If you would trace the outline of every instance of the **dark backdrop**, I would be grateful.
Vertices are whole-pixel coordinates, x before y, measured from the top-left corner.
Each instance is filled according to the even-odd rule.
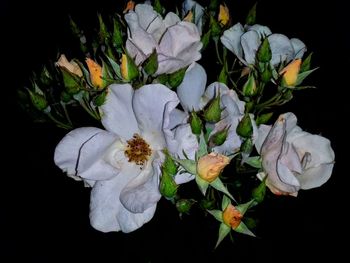
[[[348,103],[349,76],[347,64],[349,60],[349,35],[345,25],[348,19],[344,1],[337,0],[321,2],[306,0],[274,1],[260,0],[258,6],[258,22],[269,26],[273,31],[302,39],[314,54],[314,65],[320,67],[308,81],[318,88],[297,93],[295,102],[289,104],[284,108],[296,113],[301,127],[310,132],[320,134],[330,139],[336,154],[336,163],[332,178],[321,188],[300,192],[298,198],[269,198],[260,210],[260,223],[256,231],[258,238],[254,239],[240,236],[232,244],[227,238],[217,250],[213,251],[218,224],[210,218],[204,218],[195,214],[180,220],[173,206],[162,199],[152,221],[131,234],[115,233],[104,234],[94,230],[88,222],[89,189],[62,174],[52,161],[54,148],[65,132],[50,125],[33,124],[16,105],[15,91],[23,86],[33,70],[37,70],[49,59],[55,59],[58,50],[73,54],[74,49],[68,27],[68,14],[72,15],[80,24],[87,26],[95,24],[97,11],[108,13],[124,6],[124,1],[99,0],[94,3],[80,0],[40,1],[9,1],[1,1],[1,66],[0,87],[2,140],[1,200],[1,237],[0,254],[1,262],[14,262],[16,258],[23,257],[28,262],[51,262],[57,260],[97,260],[101,262],[184,262],[190,261],[215,262],[225,259],[229,262],[244,260],[250,261],[265,260],[313,260],[331,257],[336,261],[344,252],[342,237],[347,238],[348,219],[346,215],[348,198],[346,180],[348,173],[345,167],[348,158],[346,150],[347,143]],[[255,1],[237,0],[229,4],[234,20],[244,22],[245,14]]]

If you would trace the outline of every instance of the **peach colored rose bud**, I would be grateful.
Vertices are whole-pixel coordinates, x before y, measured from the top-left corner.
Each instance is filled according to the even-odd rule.
[[[193,22],[194,21],[193,12],[190,10],[184,18],[183,21],[189,22]]]
[[[197,172],[200,177],[204,180],[210,183],[211,182],[215,180],[219,175],[221,173],[225,166],[229,164],[230,160],[227,156],[212,152],[212,153],[209,154],[202,157],[198,160],[197,168]]]
[[[301,59],[296,59],[289,64],[283,69],[281,70],[280,74],[283,75],[283,79],[284,83],[288,86],[294,86],[296,83],[301,64]]]
[[[228,23],[230,18],[229,14],[229,10],[227,6],[225,5],[220,5],[220,8],[218,18],[219,23],[221,23],[224,27]]]
[[[222,216],[223,218],[223,222],[227,225],[231,227],[232,229],[236,229],[239,225],[241,222],[242,217],[243,219],[243,215],[231,204],[229,204],[223,212]]]
[[[78,64],[73,61],[71,61],[69,62],[64,54],[61,54],[60,58],[59,59],[56,63],[56,65],[60,67],[60,68],[64,68],[72,74],[76,75],[80,77],[84,76]]]
[[[128,1],[126,7],[123,12],[124,13],[126,13],[131,10],[131,11],[134,10],[135,6],[135,2],[133,1]]]
[[[102,67],[90,58],[86,58],[86,62],[90,73],[90,79],[92,83],[92,85],[98,88],[102,88],[104,84],[104,82],[102,78]]]

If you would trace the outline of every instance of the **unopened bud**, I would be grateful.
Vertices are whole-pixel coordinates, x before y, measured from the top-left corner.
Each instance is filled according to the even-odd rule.
[[[201,119],[200,119],[195,111],[192,111],[190,117],[190,123],[191,129],[193,134],[198,135],[200,135],[202,131],[203,127],[203,124]]]
[[[212,100],[204,111],[204,119],[209,122],[215,123],[221,120],[221,111],[222,113],[220,106],[220,94],[217,94],[219,95]]]
[[[241,136],[242,137],[247,138],[251,136],[253,132],[253,128],[252,126],[251,119],[248,113],[247,112],[239,123],[236,130],[237,134]]]
[[[249,78],[248,79],[244,85],[243,88],[243,95],[248,97],[255,96],[257,93],[257,88],[255,79],[253,75],[254,74],[250,74]]]

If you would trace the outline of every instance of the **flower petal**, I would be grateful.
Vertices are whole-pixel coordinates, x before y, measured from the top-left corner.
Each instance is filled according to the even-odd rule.
[[[169,27],[163,36],[159,44],[158,54],[158,58],[159,66],[156,74],[172,73],[180,69],[189,65],[193,62],[198,60],[202,57],[200,51],[202,44],[200,41],[200,36],[197,28],[193,23],[185,22],[180,22],[173,26]]]
[[[261,148],[272,126],[270,125],[266,125],[262,124],[264,125],[260,125],[258,129],[258,134],[257,138],[255,142],[255,146],[258,153],[262,152],[261,151]]]
[[[156,159],[154,159],[152,163],[150,162],[144,167],[142,171],[123,188],[120,195],[120,200],[123,205],[130,211],[134,213],[142,213],[148,209],[154,206],[158,202],[161,197],[159,190],[159,178],[161,173],[160,169],[161,161],[157,153]]]
[[[172,91],[164,85],[158,84],[149,84],[151,85],[146,85],[135,91],[132,103],[137,121],[142,134],[147,133],[150,137],[152,132],[155,136],[161,136],[163,128],[163,122],[165,114],[170,114],[171,110],[175,108],[179,102],[176,93]],[[172,106],[167,110],[166,112],[166,108],[168,104]]]
[[[307,50],[306,45],[300,40],[296,38],[291,38],[290,41],[293,47],[294,51],[294,58],[302,58],[304,54]]]
[[[299,180],[301,185],[301,189],[309,189],[321,186],[322,185],[329,180],[330,176],[331,176],[334,165],[333,163],[329,163],[327,164],[322,164],[316,167],[313,167],[306,170],[301,174],[297,175],[298,181]]]
[[[248,29],[248,31],[252,31],[252,30],[256,31],[259,35],[260,38],[264,38],[270,35],[271,34],[272,34],[271,30],[266,26],[261,25],[257,24],[250,26],[246,29]]]
[[[195,179],[195,175],[185,172],[182,171],[180,174],[180,172],[176,174],[174,179],[177,185],[178,184],[183,184],[191,181]]]
[[[200,64],[195,63],[188,68],[183,80],[181,84],[177,88],[177,93],[181,104],[185,111],[190,112],[193,110],[197,111],[201,109],[200,106],[201,97],[203,96],[205,89],[207,78],[206,73],[204,69]]]
[[[188,117],[188,114],[181,110],[175,108],[175,109],[172,110],[169,115],[169,124],[165,128],[172,129],[176,127],[181,124],[184,124],[186,121]]]
[[[141,227],[143,224],[148,222],[153,216],[157,205],[155,205],[149,208],[142,213],[133,213],[126,209],[120,202],[119,197],[122,190],[132,177],[139,172],[139,168],[135,165],[130,165],[128,170],[110,180],[98,181],[94,186],[91,192],[90,207],[90,224],[96,229],[103,232],[118,231],[122,231],[126,233],[133,231]]]
[[[113,84],[108,87],[109,92],[106,98],[106,102],[100,107],[103,113],[101,122],[106,129],[115,133],[124,139],[130,138],[134,133],[138,133],[139,131],[136,119],[134,113],[132,105],[132,100],[134,93],[134,91],[130,84],[119,85],[117,84]]]
[[[255,56],[258,49],[261,43],[261,41],[259,35],[256,31],[248,31],[241,36],[241,43],[244,53],[244,58],[248,65],[250,64],[254,64],[255,62]]]
[[[226,29],[220,39],[222,43],[225,47],[236,55],[241,62],[245,63],[245,62],[243,58],[243,51],[241,45],[241,36],[243,35],[244,31],[244,30],[243,26],[239,23],[238,23],[233,26],[227,30]]]
[[[288,62],[294,58],[294,49],[292,45],[290,40],[284,35],[280,34],[273,34],[268,37],[272,54],[271,65],[276,65],[284,61]]]
[[[70,176],[81,176],[86,179],[95,180],[102,180],[110,178],[113,175],[112,171],[115,170],[107,164],[100,162],[108,148],[117,138],[117,136],[104,130],[96,128],[88,127],[86,128],[79,128],[72,131],[65,136],[56,147],[54,156],[54,160],[57,166],[67,173]],[[95,165],[106,170],[101,171],[93,169],[89,172],[86,171],[90,169]]]

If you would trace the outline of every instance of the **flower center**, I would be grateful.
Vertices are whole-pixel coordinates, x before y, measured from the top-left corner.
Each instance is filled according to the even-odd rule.
[[[124,152],[127,157],[129,162],[134,162],[138,165],[143,165],[147,161],[150,156],[152,152],[152,151],[148,143],[138,134],[134,134],[132,139],[128,140],[126,149]]]

